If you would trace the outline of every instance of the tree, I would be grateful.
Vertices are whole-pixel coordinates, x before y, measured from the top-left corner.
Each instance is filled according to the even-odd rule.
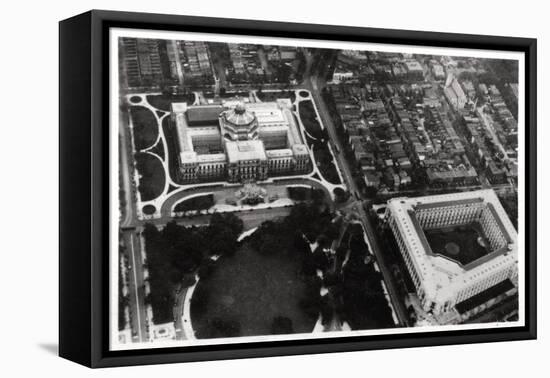
[[[347,191],[339,187],[336,187],[333,191],[336,201],[342,203],[347,201],[350,196],[350,195],[349,191]]]
[[[321,297],[320,312],[322,317],[322,321],[323,325],[327,325],[331,322],[333,318],[334,312],[333,306],[330,298],[329,295],[324,295],[326,296]]]
[[[208,334],[204,337],[211,338],[232,337],[236,337],[240,335],[241,327],[238,321],[215,318],[210,321],[208,325]]]
[[[300,302],[300,306],[301,308],[308,317],[312,318],[316,318],[319,314],[321,309],[321,305],[320,296],[318,293],[317,296],[307,296],[303,298]]]
[[[212,260],[208,258],[201,263],[201,264],[198,271],[198,274],[201,280],[205,280],[211,276],[214,272],[215,271],[216,263]]]
[[[328,268],[329,264],[329,260],[328,260],[327,256],[320,247],[318,248],[317,248],[313,254],[314,267],[315,265],[316,269],[318,269],[322,271],[324,271]]]
[[[278,316],[273,319],[273,322],[271,328],[271,334],[291,334],[294,332],[293,329],[292,320],[289,318],[281,316]]]
[[[280,245],[277,239],[272,235],[267,234],[263,239],[259,249],[259,252],[264,255],[273,255],[277,253],[280,249]]]

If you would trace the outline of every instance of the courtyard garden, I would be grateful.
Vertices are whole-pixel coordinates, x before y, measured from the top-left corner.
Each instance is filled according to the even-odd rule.
[[[474,221],[474,223],[462,226],[451,227],[427,230],[424,230],[427,240],[433,252],[439,254],[456,261],[463,265],[468,264],[491,252],[489,243],[483,235],[480,224]]]

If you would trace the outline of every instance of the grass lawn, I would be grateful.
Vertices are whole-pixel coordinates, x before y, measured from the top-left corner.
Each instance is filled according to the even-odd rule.
[[[146,153],[137,153],[135,157],[138,172],[141,176],[139,183],[139,189],[142,201],[148,201],[157,198],[162,192],[164,188],[166,179],[163,166],[160,160],[156,156]]]
[[[299,115],[302,122],[307,132],[313,137],[319,140],[325,139],[325,136],[319,122],[316,118],[316,113],[313,104],[311,100],[306,100],[299,103]]]
[[[296,96],[294,91],[292,90],[288,90],[290,91],[281,91],[271,92],[263,91],[259,91],[256,93],[259,99],[264,102],[268,102],[275,101],[278,99],[290,99],[292,103],[293,102],[294,102]]]
[[[489,253],[489,249],[481,244],[477,239],[481,237],[482,243],[489,247],[489,242],[482,236],[481,227],[477,222],[469,225],[448,228],[428,230],[424,231],[429,244],[433,252],[457,261],[463,265],[470,263]]]
[[[353,329],[378,329],[391,327],[394,325],[391,310],[385,297],[382,287],[382,275],[375,270],[373,263],[364,264],[365,256],[370,255],[369,249],[364,240],[364,234],[361,226],[355,224],[351,224],[346,232],[348,237],[349,253],[348,260],[344,268],[343,295],[343,303],[344,317]]]
[[[329,182],[333,184],[342,184],[336,168],[334,160],[332,155],[325,142],[325,143],[315,143],[313,149],[314,156],[318,167],[323,177]]]
[[[180,180],[180,177],[178,173],[179,169],[178,154],[178,150],[176,132],[173,124],[169,117],[165,117],[162,122],[162,126],[164,135],[166,139],[167,147],[167,156],[166,160],[168,164],[169,172],[171,179],[176,183],[180,184],[184,184],[184,182]]]
[[[184,102],[190,105],[194,102],[195,97],[193,93],[191,93],[184,95],[177,95],[175,96],[163,94],[161,95],[151,95],[145,96],[150,105],[159,110],[167,112],[171,112],[171,104],[175,102]]]
[[[316,114],[311,100],[308,100],[300,102],[299,109],[300,118],[307,132],[306,135],[306,139],[309,146],[313,145],[313,151],[316,163],[323,177],[329,182],[336,185],[341,184],[341,181],[338,174],[333,157],[328,147],[328,135],[326,134],[326,130],[322,130],[320,124],[316,118]]]
[[[155,213],[156,209],[153,205],[145,205],[142,210],[144,214],[151,215]]]
[[[205,195],[197,196],[180,202],[175,206],[174,211],[177,212],[183,212],[193,210],[203,210],[211,208],[214,204],[214,198],[213,194],[207,194]]]
[[[306,285],[299,279],[300,259],[290,257],[286,254],[264,255],[253,249],[249,242],[245,242],[234,256],[221,257],[212,275],[199,281],[191,301],[191,318],[198,338],[212,337],[211,323],[221,320],[237,325],[239,336],[270,335],[274,318],[281,316],[291,319],[294,333],[307,333],[313,330],[315,319],[308,318],[298,303],[305,293]]]
[[[153,113],[147,108],[140,106],[134,106],[130,108],[130,116],[132,117],[134,141],[137,152],[146,148],[151,147],[158,137],[158,128],[157,121]]]

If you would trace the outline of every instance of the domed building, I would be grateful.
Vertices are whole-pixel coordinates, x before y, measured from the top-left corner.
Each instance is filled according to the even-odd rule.
[[[243,103],[239,103],[232,109],[226,110],[220,114],[220,125],[223,137],[227,140],[231,141],[254,140],[258,139],[259,131],[259,124],[256,115],[248,110]]]
[[[226,180],[230,182],[246,182],[262,181],[273,175],[295,175],[307,173],[311,166],[310,156],[292,112],[292,102],[288,99],[280,99],[274,102],[245,103],[237,99],[209,105],[189,105],[182,103],[172,103],[172,120],[175,125],[176,139],[179,149],[179,179],[186,183]]]

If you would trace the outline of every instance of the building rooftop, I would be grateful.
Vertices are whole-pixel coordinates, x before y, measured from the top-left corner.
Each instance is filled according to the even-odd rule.
[[[493,190],[492,189],[412,198],[394,198],[388,201],[388,208],[391,212],[410,253],[414,264],[427,294],[433,297],[438,296],[444,300],[451,297],[459,288],[467,285],[481,275],[496,269],[502,265],[517,262],[517,232]],[[416,211],[431,208],[435,209],[447,206],[452,206],[453,202],[464,206],[479,204],[487,207],[505,232],[505,237],[508,244],[504,249],[500,248],[489,252],[467,264],[462,264],[457,260],[432,251],[425,234],[416,217]]]
[[[293,157],[293,153],[291,149],[275,149],[271,150],[266,150],[266,155],[269,159],[270,158]]]
[[[481,305],[485,303],[491,299],[503,294],[515,287],[513,283],[508,279],[506,279],[487,289],[461,302],[456,304],[455,307],[460,314],[462,314]]]
[[[262,140],[248,140],[246,141],[227,141],[225,145],[227,155],[229,163],[237,163],[241,161],[252,160],[267,160],[265,149]]]
[[[254,122],[256,118],[255,114],[247,109],[243,103],[239,103],[232,109],[227,110],[222,114],[225,121],[233,125],[238,126],[247,126]]]
[[[222,105],[200,105],[196,106],[191,106],[187,107],[186,113],[189,126],[196,126],[205,125],[218,124],[219,115],[221,114],[224,109]]]

